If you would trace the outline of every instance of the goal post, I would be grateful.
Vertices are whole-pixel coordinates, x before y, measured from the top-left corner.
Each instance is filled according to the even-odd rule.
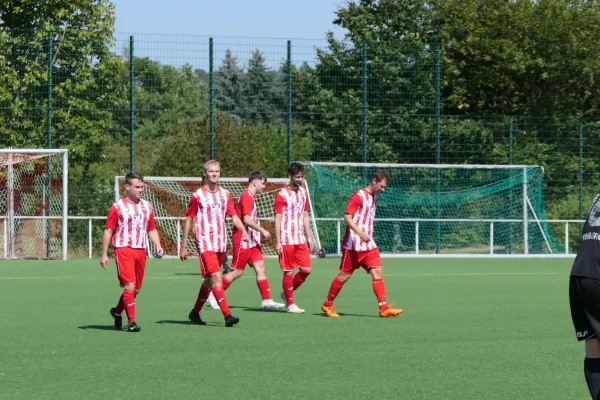
[[[186,210],[188,206],[191,194],[201,186],[202,178],[196,177],[170,177],[144,176],[145,188],[142,197],[152,203],[154,209],[157,226],[166,257],[177,257],[180,249]],[[265,190],[255,197],[260,224],[271,233],[272,237],[268,242],[261,238],[263,255],[276,257],[274,234],[274,205],[275,197],[281,188],[288,184],[289,180],[280,178],[268,178]],[[219,186],[226,189],[230,192],[235,204],[248,185],[248,178],[237,178],[225,177],[219,179]],[[309,214],[311,222],[311,231],[315,244],[314,255],[324,256],[322,249],[311,203],[309,203]],[[124,176],[116,176],[114,182],[115,202],[124,194]],[[188,251],[192,254],[197,254],[192,230],[188,243]],[[231,255],[231,238],[232,224],[228,218],[227,223],[228,251]],[[148,253],[152,256],[155,252],[154,245],[149,241]]]
[[[22,258],[49,259],[68,259],[68,149],[0,149],[0,224],[2,224],[0,245],[2,249],[0,257],[9,259]]]
[[[564,244],[546,222],[543,198],[544,167],[533,165],[393,164],[320,162],[302,162],[306,170],[306,178],[313,197],[315,216],[321,237],[321,245],[330,253],[340,252],[340,222],[349,198],[354,192],[368,185],[374,172],[383,169],[389,172],[392,179],[379,201],[374,236],[384,257],[422,256],[551,256],[564,253]]]

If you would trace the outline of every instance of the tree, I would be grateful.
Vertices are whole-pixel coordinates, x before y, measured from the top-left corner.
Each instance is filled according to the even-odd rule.
[[[248,70],[245,77],[244,90],[245,110],[243,118],[251,121],[266,122],[270,122],[274,120],[273,112],[270,101],[270,92],[272,85],[272,75],[269,73],[268,68],[265,64],[265,59],[260,51],[257,49],[252,53],[252,57],[249,61]]]
[[[242,106],[243,84],[243,70],[239,68],[237,59],[228,48],[221,66],[217,71],[215,75],[215,98],[216,106],[219,111],[227,112],[233,115],[237,115],[241,110]]]

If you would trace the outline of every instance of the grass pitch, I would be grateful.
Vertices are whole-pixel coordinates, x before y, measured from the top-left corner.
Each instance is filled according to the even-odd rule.
[[[583,375],[584,347],[575,340],[568,307],[568,276],[572,260],[384,259],[384,275],[390,300],[406,311],[399,318],[380,319],[369,276],[360,270],[346,285],[335,302],[341,319],[326,319],[319,311],[338,266],[338,259],[313,260],[313,272],[296,294],[297,304],[308,311],[303,315],[259,311],[260,298],[251,269],[227,291],[228,301],[241,324],[225,329],[220,311],[204,310],[202,316],[209,326],[190,325],[186,318],[194,303],[200,282],[198,261],[193,259],[184,264],[177,260],[149,260],[143,290],[137,300],[137,321],[143,330],[137,334],[113,331],[109,311],[120,295],[113,261],[108,271],[101,270],[98,260],[48,261],[0,261],[0,398],[5,399],[195,399],[199,398],[236,399],[583,399],[589,398]],[[278,300],[282,276],[274,260],[267,260],[267,269],[274,300]]]

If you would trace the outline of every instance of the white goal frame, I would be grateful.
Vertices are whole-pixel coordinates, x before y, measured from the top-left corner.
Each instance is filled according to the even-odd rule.
[[[0,257],[7,259],[13,259],[20,258],[15,255],[15,221],[20,220],[61,220],[62,240],[61,249],[62,260],[67,260],[68,256],[68,149],[17,149],[9,148],[7,149],[0,149],[0,156],[7,155],[8,159],[7,172],[7,216],[0,216],[3,223],[3,253]],[[11,162],[11,156],[20,154],[29,154],[27,155],[39,154],[47,156],[51,155],[60,154],[62,158],[62,207],[60,216],[38,216],[16,215],[14,207],[15,179],[13,171],[13,165],[18,162]]]
[[[175,182],[197,182],[199,187],[203,180],[201,177],[178,177],[156,176],[144,176],[144,182],[151,182],[154,180],[169,180]],[[309,194],[309,205],[311,222],[315,228],[313,241],[317,249],[321,249],[320,240],[309,191],[308,185],[304,181],[304,187]],[[170,219],[177,218],[177,249],[178,255],[181,248],[181,238],[183,230],[181,227],[181,223],[185,221],[185,216],[180,216],[178,217],[156,217],[157,220],[164,219]],[[114,185],[115,202],[121,198],[120,182],[124,181],[125,177],[124,175],[115,176]],[[247,182],[249,178],[220,177],[218,182],[235,182],[233,183]],[[272,178],[268,177],[268,183],[285,185],[289,183],[289,179],[285,178]],[[259,217],[260,220],[271,220],[273,219]],[[165,258],[177,258],[177,256],[165,256]],[[150,252],[150,245],[148,248],[149,256],[154,256]],[[264,254],[264,257],[275,257]],[[227,239],[229,243],[232,239],[228,237]]]
[[[529,252],[529,219],[528,210],[532,211],[533,219],[539,228],[550,254],[536,254],[531,256],[552,258],[557,256],[562,258],[562,255],[554,255],[551,247],[539,219],[534,210],[528,195],[527,168],[540,168],[543,174],[545,172],[543,166],[539,165],[493,165],[471,164],[410,164],[388,163],[317,162],[309,161],[297,161],[306,166],[358,167],[385,169],[388,168],[402,168],[407,169],[412,168],[453,169],[521,169],[523,178],[522,183],[522,220],[517,221],[522,222],[524,249],[523,254],[495,254],[485,255],[482,257],[497,258],[517,258],[521,257],[525,258],[530,257]],[[411,255],[382,253],[382,257],[389,258],[423,257],[424,258],[433,257],[446,258],[450,257],[454,258],[461,257],[481,257],[481,255],[473,254],[438,254],[430,255],[420,254],[417,250],[416,254]],[[441,219],[438,221],[453,221],[450,219]],[[480,220],[472,220],[475,222]]]

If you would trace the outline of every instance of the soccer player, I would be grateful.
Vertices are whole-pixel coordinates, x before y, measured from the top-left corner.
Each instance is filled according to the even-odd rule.
[[[310,223],[308,213],[309,200],[307,190],[302,187],[304,178],[304,168],[301,163],[293,162],[288,167],[289,184],[280,190],[276,197],[274,206],[275,222],[276,250],[279,256],[279,261],[283,274],[283,292],[281,296],[287,305],[287,312],[297,314],[304,313],[304,309],[299,308],[294,301],[294,293],[305,281],[311,271],[310,255],[309,251],[314,247],[310,229]],[[297,274],[293,275],[295,267],[299,268]]]
[[[334,308],[333,302],[346,282],[350,279],[354,271],[360,267],[364,268],[372,277],[372,283],[379,307],[379,316],[384,317],[395,317],[402,313],[402,309],[394,309],[387,304],[386,289],[382,273],[382,265],[379,250],[373,239],[373,226],[379,194],[384,192],[390,181],[390,175],[385,171],[377,171],[373,176],[370,185],[355,193],[350,199],[345,212],[344,220],[347,226],[343,242],[343,249],[339,273],[332,283],[327,297],[322,307],[322,311],[329,317],[336,318],[340,316]]]
[[[114,325],[117,330],[122,330],[122,311],[126,311],[128,319],[127,332],[139,332],[142,328],[135,323],[136,311],[135,298],[141,289],[145,271],[146,257],[147,235],[149,235],[156,248],[156,254],[160,257],[164,254],[160,241],[159,235],[156,229],[152,205],[141,197],[144,187],[144,181],[142,175],[135,173],[128,173],[125,178],[125,184],[126,196],[113,204],[109,210],[105,227],[100,265],[105,269],[108,263],[108,248],[111,241],[114,249],[114,255],[117,266],[118,277],[120,284],[123,288],[123,293],[116,307],[110,309],[110,313],[114,320]]]
[[[573,264],[570,276],[569,289],[570,307],[572,319],[578,341],[585,341],[584,375],[593,400],[600,399],[600,268],[600,195],[596,195],[586,217],[580,240],[580,246]]]
[[[271,235],[268,231],[260,226],[257,214],[257,210],[255,196],[263,191],[266,185],[267,179],[263,173],[257,171],[250,174],[248,188],[243,192],[238,201],[236,212],[237,217],[243,221],[246,232],[248,236],[248,241],[241,240],[243,232],[234,226],[232,236],[233,250],[232,271],[223,276],[223,289],[226,290],[231,284],[235,280],[242,276],[247,265],[253,266],[256,276],[256,282],[262,297],[261,309],[281,309],[285,307],[285,304],[274,302],[271,298],[269,284],[265,272],[264,258],[262,252],[260,242],[260,234],[268,241]]]
[[[248,240],[243,224],[237,216],[230,192],[218,186],[218,180],[220,176],[220,164],[213,159],[204,164],[204,183],[190,198],[189,206],[186,212],[187,217],[184,228],[180,254],[180,259],[185,262],[188,257],[187,246],[188,236],[193,222],[195,230],[196,246],[199,254],[201,271],[204,279],[199,292],[197,300],[188,317],[194,323],[201,325],[207,325],[200,317],[200,312],[212,290],[224,316],[226,326],[231,327],[239,322],[239,318],[231,315],[224,292],[221,269],[226,251],[226,226],[225,219],[228,214],[236,228],[242,231],[242,240]]]

